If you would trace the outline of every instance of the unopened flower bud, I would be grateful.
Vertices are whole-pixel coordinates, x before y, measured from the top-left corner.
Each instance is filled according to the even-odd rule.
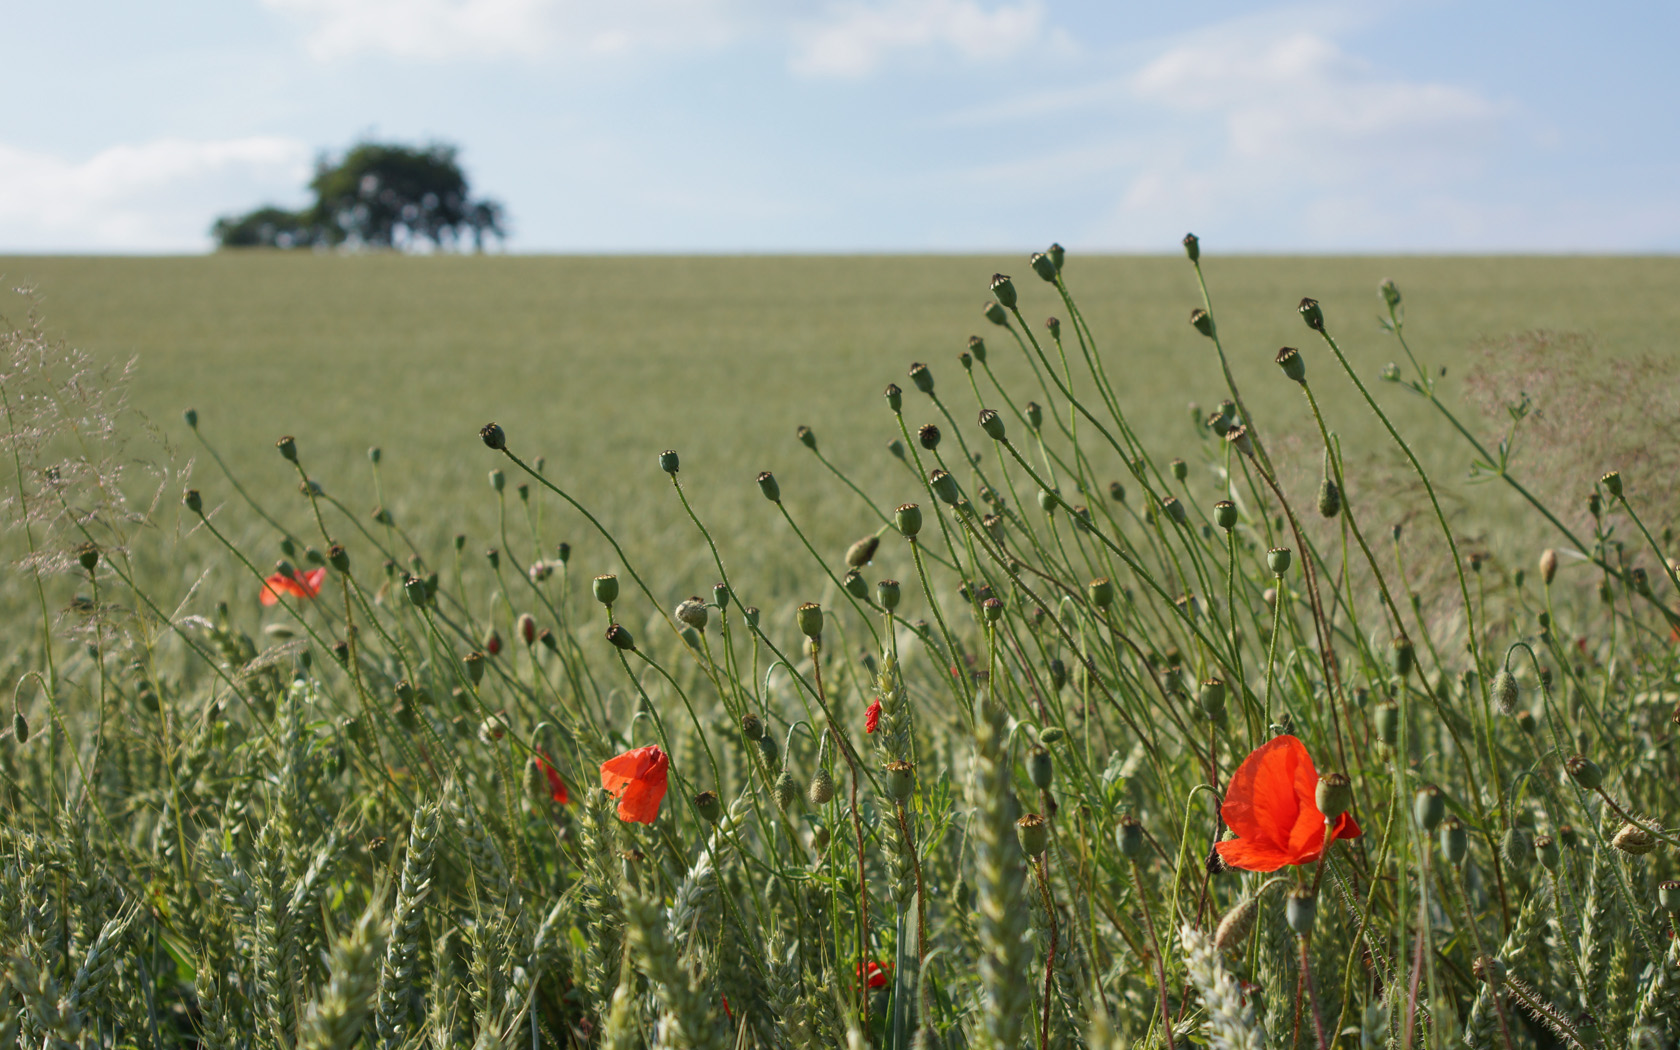
[[[1322,477],[1317,496],[1317,508],[1322,517],[1329,519],[1338,516],[1342,506],[1341,492],[1339,486],[1327,470]]]
[[[1004,440],[1006,432],[1005,425],[1001,417],[994,409],[983,409],[979,415],[979,422],[982,429],[988,436],[998,441]]]
[[[1029,813],[1019,818],[1016,822],[1018,840],[1023,851],[1030,857],[1037,857],[1043,854],[1047,848],[1049,840],[1049,830],[1048,823],[1042,815],[1035,813]]]
[[[1495,676],[1491,685],[1492,696],[1498,710],[1505,715],[1511,715],[1516,711],[1519,698],[1519,687],[1514,675],[1507,669],[1501,669]]]
[[[1297,348],[1285,346],[1276,353],[1275,362],[1289,379],[1299,383],[1305,383],[1306,375],[1304,359]]]
[[[1525,870],[1534,858],[1533,844],[1527,833],[1513,824],[1504,833],[1501,840],[1501,852],[1508,866],[1519,872]]]
[[[1068,677],[1065,663],[1059,658],[1052,658],[1047,666],[1051,686],[1053,691],[1059,691],[1067,684]]]
[[[801,603],[796,610],[796,623],[802,634],[811,639],[820,639],[823,628],[823,612],[819,604],[812,602]]]
[[[1000,274],[994,274],[990,283],[990,290],[996,299],[1004,308],[1012,310],[1017,306],[1017,294],[1010,277]]]
[[[911,764],[903,761],[894,761],[886,764],[884,768],[886,786],[889,797],[898,801],[908,798],[914,786],[914,769]]]
[[[1195,263],[1199,261],[1199,239],[1194,233],[1187,233],[1181,241],[1189,261]]]
[[[1059,342],[1060,340],[1061,321],[1056,317],[1052,316],[1046,319],[1045,325],[1052,339]]]
[[[1034,750],[1029,754],[1027,763],[1030,779],[1039,790],[1046,791],[1050,788],[1053,778],[1053,760],[1049,752],[1040,748]]]
[[[852,568],[860,568],[871,563],[880,543],[879,535],[871,535],[854,542],[847,550],[845,557],[846,564]]]
[[[699,631],[705,631],[709,618],[708,610],[702,598],[698,596],[691,596],[676,606],[674,613],[676,619],[687,626]]]
[[[1285,913],[1286,921],[1292,931],[1300,936],[1309,936],[1312,932],[1316,916],[1316,896],[1310,888],[1296,887],[1287,894],[1285,904]]]
[[[1304,321],[1310,329],[1320,332],[1324,331],[1324,317],[1318,301],[1311,298],[1303,298],[1299,305],[1298,310]]]
[[[27,720],[21,711],[15,711],[13,721],[14,738],[19,745],[27,743],[30,735],[30,728]]]
[[[913,503],[906,503],[895,509],[895,525],[899,532],[907,538],[913,539],[920,532],[923,522],[922,513],[918,505]]]
[[[501,652],[502,642],[498,631],[493,627],[486,631],[483,637],[483,650],[489,657],[495,657]]]
[[[1342,772],[1331,772],[1320,777],[1315,790],[1315,803],[1328,824],[1333,823],[1351,808],[1352,798],[1351,780]]]
[[[1147,846],[1142,826],[1135,817],[1124,815],[1119,818],[1116,830],[1116,841],[1122,855],[1131,861],[1137,861],[1144,856]]]
[[[783,770],[779,775],[774,783],[772,791],[773,798],[778,808],[785,811],[790,807],[799,794],[796,782],[791,772]]]
[[[1620,851],[1636,856],[1648,854],[1656,849],[1659,841],[1653,833],[1643,826],[1629,823],[1622,826],[1612,838],[1612,846]]]
[[[1550,586],[1556,575],[1558,567],[1558,556],[1554,549],[1549,548],[1542,551],[1539,560],[1539,569],[1544,583]]]
[[[596,600],[603,605],[609,607],[615,603],[619,595],[619,581],[615,574],[603,574],[594,578],[592,582],[592,593]]]
[[[1258,913],[1258,898],[1244,897],[1221,920],[1216,930],[1214,941],[1216,947],[1222,954],[1235,955],[1254,928]]]
[[[1198,332],[1206,337],[1213,338],[1215,330],[1214,323],[1211,313],[1202,308],[1194,308],[1190,314],[1189,321]]]
[[[835,782],[831,774],[826,768],[818,767],[810,780],[807,791],[807,798],[812,808],[820,808],[828,804],[834,797],[836,793],[836,787]]]
[[[1575,754],[1566,761],[1565,768],[1568,774],[1578,785],[1589,791],[1598,789],[1603,783],[1603,772],[1597,764],[1582,754]]]
[[[1415,664],[1415,650],[1409,638],[1403,636],[1393,639],[1391,645],[1391,660],[1394,672],[1399,677],[1403,679],[1409,676]]]
[[[516,632],[528,647],[535,643],[537,629],[534,617],[528,613],[521,613],[516,621]]]
[[[1416,822],[1426,831],[1433,831],[1445,817],[1446,811],[1445,798],[1437,787],[1430,785],[1419,790],[1414,797],[1413,811]]]

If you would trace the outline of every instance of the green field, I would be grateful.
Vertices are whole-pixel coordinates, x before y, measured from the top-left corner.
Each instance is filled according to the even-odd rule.
[[[654,463],[658,450],[677,448],[694,503],[750,570],[780,568],[787,537],[756,494],[754,473],[775,470],[791,506],[826,544],[843,544],[874,527],[868,510],[832,485],[793,435],[799,423],[815,428],[823,451],[886,507],[915,494],[884,446],[897,433],[879,395],[913,360],[929,362],[950,412],[969,429],[976,407],[956,359],[972,332],[987,337],[994,366],[1007,385],[1031,381],[1012,342],[980,315],[991,273],[1015,273],[1029,319],[1063,311],[1021,257],[340,257],[234,253],[192,258],[0,258],[4,287],[33,287],[49,333],[100,357],[139,360],[132,401],[188,456],[199,454],[179,414],[196,406],[206,434],[253,489],[298,528],[306,513],[272,444],[282,434],[297,434],[309,471],[358,509],[376,504],[364,450],[383,446],[387,503],[430,543],[465,529],[477,547],[495,519],[484,473],[495,464],[474,436],[485,420],[499,420],[525,456],[546,456],[548,473],[622,531],[635,553],[659,548],[673,570],[701,572],[707,562]],[[1297,393],[1270,362],[1280,344],[1299,344],[1322,371],[1322,349],[1309,344],[1293,307],[1304,294],[1319,298],[1353,361],[1371,377],[1399,351],[1377,325],[1379,280],[1392,277],[1405,293],[1411,341],[1428,365],[1449,367],[1443,394],[1455,403],[1460,378],[1486,344],[1529,329],[1587,334],[1596,356],[1675,355],[1670,333],[1680,330],[1680,260],[1669,258],[1221,258],[1210,252],[1203,262],[1235,375],[1263,429],[1304,433],[1311,425]],[[1199,434],[1187,424],[1190,401],[1209,408],[1224,395],[1212,346],[1185,322],[1201,295],[1183,257],[1072,257],[1066,270],[1135,427],[1155,454],[1198,461]],[[1464,476],[1468,457],[1408,395],[1377,390],[1447,481]],[[1327,378],[1322,399],[1332,426],[1344,430],[1351,458],[1384,452],[1378,429],[1340,376]],[[608,553],[565,517],[555,537],[572,539],[589,572]],[[201,455],[193,478],[214,504],[229,497],[227,485]],[[938,416],[912,391],[905,414],[911,427]],[[1189,483],[1215,499],[1215,478],[1197,470]],[[26,306],[8,290],[0,313],[19,319]],[[1310,453],[1295,471],[1310,486],[1318,468]],[[673,595],[711,581],[670,579]],[[1098,473],[1121,468],[1098,456]],[[764,579],[778,593],[790,579]]]

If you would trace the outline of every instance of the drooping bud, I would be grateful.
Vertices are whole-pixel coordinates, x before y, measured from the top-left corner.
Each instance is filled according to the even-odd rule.
[[[813,808],[820,808],[828,804],[834,797],[836,793],[836,785],[831,773],[825,768],[819,766],[812,777],[807,789],[807,799]]]
[[[870,564],[879,546],[880,540],[879,535],[871,535],[855,542],[848,548],[845,557],[845,562],[849,568],[858,568]]]
[[[891,579],[883,579],[877,582],[877,594],[879,604],[889,612],[896,609],[901,599],[901,586],[899,581]]]
[[[1519,699],[1519,687],[1514,675],[1507,669],[1501,669],[1495,676],[1491,685],[1492,696],[1496,706],[1502,714],[1511,715],[1515,713]]]
[[[1189,317],[1189,321],[1196,330],[1205,337],[1213,338],[1215,330],[1213,318],[1205,309],[1199,307],[1192,310]]]
[[[1504,832],[1501,841],[1501,850],[1503,858],[1510,867],[1519,872],[1525,870],[1533,859],[1534,855],[1533,845],[1527,833],[1517,826],[1513,825]]]
[[[1048,823],[1042,815],[1035,813],[1029,813],[1019,818],[1016,822],[1018,840],[1023,851],[1030,857],[1037,857],[1043,854],[1047,848],[1049,839],[1049,830]]]
[[[1653,833],[1646,828],[1636,824],[1629,823],[1623,825],[1612,838],[1612,846],[1620,851],[1636,856],[1648,854],[1656,849],[1659,841]]]
[[[702,598],[698,596],[691,596],[680,603],[676,607],[674,613],[676,619],[687,626],[702,632],[706,629],[709,618],[709,612]]]
[[[1006,309],[1013,310],[1017,304],[1017,293],[1009,276],[1001,274],[994,274],[990,282],[990,290],[998,302]]]
[[[1310,329],[1320,332],[1324,331],[1324,317],[1318,301],[1311,298],[1303,298],[1300,303],[1298,309],[1304,321]]]
[[[1597,790],[1603,783],[1603,772],[1597,764],[1582,754],[1575,754],[1566,761],[1565,768],[1568,774],[1578,785],[1587,790]]]
[[[1218,924],[1214,940],[1216,948],[1224,955],[1235,955],[1253,930],[1258,914],[1258,898],[1245,897],[1229,910]]]
[[[812,602],[806,602],[797,607],[796,614],[796,623],[802,634],[811,639],[819,639],[822,633],[823,625],[823,612],[819,604]]]
[[[1047,665],[1052,690],[1058,692],[1066,685],[1068,677],[1064,662],[1059,658],[1052,658]]]
[[[1315,803],[1327,822],[1332,824],[1351,808],[1352,796],[1351,780],[1342,772],[1331,772],[1320,777],[1315,790]]]
[[[1419,790],[1414,797],[1413,811],[1416,822],[1426,831],[1433,831],[1445,817],[1446,811],[1445,798],[1437,787],[1430,785]]]
[[[1051,754],[1042,748],[1033,750],[1029,755],[1027,764],[1030,778],[1035,786],[1041,791],[1048,791],[1053,780],[1053,762]]]
[[[910,763],[902,761],[894,761],[886,764],[884,768],[886,786],[889,797],[897,801],[902,801],[911,795],[914,784],[914,768]]]
[[[604,606],[612,606],[616,601],[620,593],[618,577],[612,574],[604,574],[595,577],[592,582],[592,592],[595,599]]]
[[[1275,362],[1289,379],[1301,384],[1305,384],[1306,374],[1304,359],[1297,348],[1285,346],[1278,351],[1275,357]]]
[[[1327,519],[1336,517],[1341,510],[1342,502],[1340,487],[1332,476],[1326,463],[1326,469],[1321,478],[1321,482],[1317,495],[1317,508],[1322,517]]]
[[[606,634],[607,639],[617,648],[624,651],[633,651],[635,647],[634,639],[630,632],[623,625],[615,623],[608,627]]]
[[[795,779],[790,771],[783,770],[776,779],[773,788],[773,798],[778,808],[785,811],[790,807],[799,794]]]
[[[918,505],[913,503],[906,503],[895,509],[895,525],[899,532],[907,538],[913,539],[920,532],[923,520],[921,511]]]
[[[1194,233],[1187,233],[1181,241],[1189,261],[1195,263],[1199,261],[1199,239]]]
[[[1285,902],[1285,913],[1286,921],[1292,931],[1300,936],[1311,936],[1316,916],[1316,896],[1312,890],[1305,887],[1295,887],[1288,892]]]
[[[1291,565],[1292,559],[1292,553],[1289,548],[1277,547],[1267,551],[1267,562],[1268,568],[1274,576],[1281,579],[1287,572]]]
[[[20,710],[14,712],[13,725],[14,738],[19,745],[27,743],[30,735],[30,729],[27,719]]]
[[[1001,417],[994,409],[983,409],[979,415],[979,422],[982,429],[987,435],[997,441],[1004,440],[1006,432],[1005,425]]]

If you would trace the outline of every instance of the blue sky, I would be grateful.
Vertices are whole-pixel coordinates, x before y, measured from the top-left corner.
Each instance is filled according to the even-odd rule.
[[[1169,251],[1189,228],[1223,251],[1680,251],[1679,4],[1477,2],[1280,4],[1041,0],[418,0],[0,0],[8,47],[0,74],[0,252],[191,252],[207,250],[212,218],[268,201],[299,205],[315,154],[365,137],[455,142],[476,189],[507,204],[516,251],[960,251],[1034,248],[1055,238],[1080,251]]]

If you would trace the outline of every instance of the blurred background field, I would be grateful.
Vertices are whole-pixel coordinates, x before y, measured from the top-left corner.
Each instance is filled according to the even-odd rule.
[[[887,509],[917,489],[885,447],[898,431],[879,394],[889,380],[907,387],[905,423],[944,422],[905,377],[912,360],[930,363],[944,403],[973,439],[976,404],[957,359],[971,333],[986,338],[993,366],[1008,385],[1031,381],[1012,339],[980,314],[992,272],[1014,273],[1029,319],[1063,311],[1021,257],[427,257],[225,253],[198,258],[0,258],[0,311],[14,325],[35,308],[50,335],[106,361],[138,360],[131,400],[171,448],[138,443],[129,454],[194,462],[190,478],[260,565],[278,556],[274,532],[241,504],[180,419],[183,408],[196,407],[203,432],[268,509],[303,536],[309,511],[273,441],[294,433],[310,475],[364,517],[378,503],[365,450],[382,446],[385,501],[434,564],[446,564],[449,536],[465,532],[470,556],[495,543],[495,501],[485,473],[499,462],[476,440],[477,427],[494,418],[506,428],[512,447],[589,506],[643,559],[655,555],[671,597],[708,588],[716,571],[655,463],[660,449],[678,449],[689,496],[716,533],[748,602],[795,602],[821,583],[752,481],[759,469],[775,471],[790,509],[837,565],[844,545],[880,523],[794,439],[796,425],[812,426],[822,452]],[[1350,358],[1370,382],[1400,350],[1377,323],[1379,280],[1392,277],[1404,292],[1410,340],[1426,366],[1447,369],[1440,392],[1496,441],[1498,420],[1466,404],[1463,379],[1487,371],[1495,400],[1516,400],[1534,377],[1507,363],[1520,332],[1551,332],[1550,353],[1519,364],[1608,375],[1614,361],[1677,359],[1669,334],[1680,329],[1680,258],[1222,257],[1203,255],[1219,329],[1262,434],[1304,433],[1312,425],[1299,394],[1271,362],[1280,344],[1303,346],[1332,427],[1343,431],[1351,463],[1371,456],[1370,484],[1400,488],[1392,451],[1294,311],[1303,294],[1318,298]],[[1185,320],[1201,297],[1183,256],[1071,256],[1066,270],[1135,427],[1157,456],[1190,461],[1189,494],[1203,504],[1217,498],[1210,446],[1187,406],[1210,410],[1224,393],[1213,348]],[[1496,534],[1508,496],[1496,487],[1466,488],[1469,451],[1397,386],[1374,388],[1459,502],[1478,500],[1471,539]],[[574,575],[617,570],[607,546],[553,499],[542,501],[543,543],[572,542]],[[199,578],[198,540],[178,537],[163,558],[183,586]],[[1300,486],[1317,484],[1316,437],[1286,470]],[[1505,537],[1523,559],[1553,539],[1527,533]],[[208,577],[211,597],[231,596],[249,580]],[[1555,483],[1585,492],[1605,463]],[[898,551],[882,550],[879,574],[907,573]],[[1664,420],[1618,420],[1610,403],[1604,426],[1660,427]],[[1643,382],[1672,387],[1673,373],[1646,363]],[[160,520],[175,520],[179,485],[171,484]],[[1371,499],[1354,475],[1352,498]]]

